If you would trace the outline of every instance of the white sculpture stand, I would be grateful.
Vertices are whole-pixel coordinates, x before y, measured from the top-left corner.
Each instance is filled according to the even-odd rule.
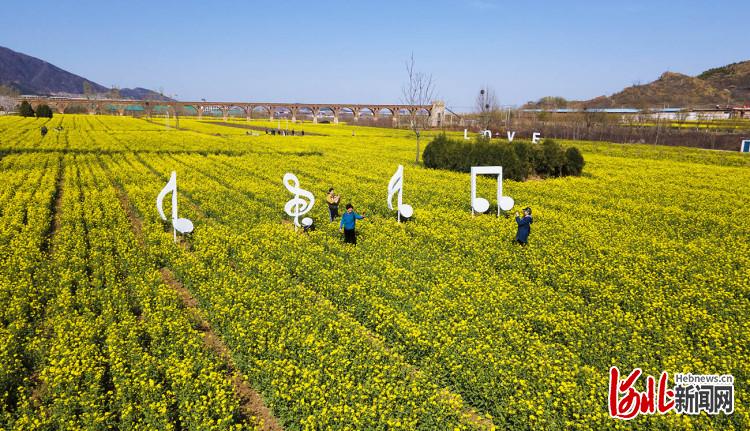
[[[315,198],[312,193],[299,187],[300,183],[296,175],[290,173],[286,173],[283,178],[283,182],[285,186],[295,197],[287,202],[284,209],[289,216],[294,218],[295,230],[299,227],[311,227],[314,221],[308,217],[303,218],[300,225],[299,217],[305,214],[311,210],[315,202]],[[308,198],[304,200],[302,197]]]
[[[166,195],[171,192],[172,193],[171,220],[173,231],[174,241],[177,242],[176,232],[179,232],[183,234],[192,232],[194,227],[192,221],[186,218],[178,218],[178,211],[177,187],[176,176],[176,172],[172,171],[170,179],[164,188],[160,192],[157,197],[156,204],[157,210],[162,219],[166,221],[167,218],[163,210],[163,201]]]
[[[402,203],[403,184],[403,166],[399,165],[395,173],[390,180],[388,188],[388,196],[387,200],[389,209],[393,210],[392,198],[394,194],[398,193],[397,200],[398,221],[401,222],[401,217],[410,218],[413,214],[413,209],[411,205],[405,204]]]

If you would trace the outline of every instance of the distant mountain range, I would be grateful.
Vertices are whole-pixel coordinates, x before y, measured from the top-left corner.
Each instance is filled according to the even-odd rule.
[[[526,108],[616,108],[620,107],[639,108],[673,107],[680,108],[695,108],[733,105],[738,106],[750,105],[750,60],[708,70],[694,77],[674,72],[665,72],[656,80],[647,84],[631,86],[609,96],[601,96],[590,100],[580,101],[570,101],[557,97],[545,97],[536,102],[530,102],[525,105]]]
[[[111,89],[75,74],[71,73],[40,59],[20,53],[4,47],[0,46],[0,85],[13,88],[22,94],[37,95],[83,95],[86,82],[92,93],[102,95],[110,95]],[[140,87],[119,89],[120,97],[124,99],[151,100],[173,100],[154,91]]]

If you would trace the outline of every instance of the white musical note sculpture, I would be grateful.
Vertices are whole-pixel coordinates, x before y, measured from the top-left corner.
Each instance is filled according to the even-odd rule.
[[[172,194],[172,206],[171,204],[172,217],[171,221],[173,228],[174,242],[178,241],[176,235],[178,231],[183,234],[192,232],[194,227],[192,221],[186,218],[178,218],[177,191],[176,172],[172,171],[170,179],[164,188],[160,192],[157,197],[156,204],[158,212],[163,220],[168,220],[163,209],[163,201],[166,195],[171,192]]]
[[[295,230],[299,227],[308,227],[313,224],[313,220],[308,217],[302,218],[302,225],[299,221],[299,217],[305,214],[311,210],[315,202],[314,195],[310,192],[299,187],[300,183],[296,175],[290,173],[286,173],[283,178],[284,185],[290,192],[294,194],[294,198],[288,201],[285,206],[285,211],[289,216],[294,218]],[[306,197],[310,202],[300,197],[300,196]]]
[[[477,175],[497,175],[498,182],[497,185],[497,199],[498,207],[497,214],[499,217],[501,209],[505,211],[512,209],[514,205],[514,201],[511,197],[502,195],[502,166],[483,166],[481,167],[471,167],[471,198],[472,216],[474,212],[483,213],[487,211],[490,205],[487,199],[477,197],[476,190],[476,179]]]
[[[400,224],[402,214],[406,218],[410,218],[413,214],[413,209],[411,205],[405,204],[402,203],[403,182],[403,166],[399,165],[395,173],[390,180],[388,188],[388,209],[393,210],[392,198],[394,194],[398,193],[397,202],[398,220]]]

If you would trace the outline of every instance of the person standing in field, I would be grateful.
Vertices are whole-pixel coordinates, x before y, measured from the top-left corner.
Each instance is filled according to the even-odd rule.
[[[326,198],[326,201],[328,205],[330,221],[333,222],[335,218],[339,216],[338,209],[339,204],[340,200],[340,195],[336,195],[333,187],[329,188]]]
[[[517,223],[518,227],[517,233],[515,241],[521,245],[525,247],[528,243],[528,239],[530,232],[530,226],[533,220],[531,215],[532,211],[530,207],[523,208],[524,217],[520,217],[518,212],[515,213],[515,219]]]
[[[361,215],[355,212],[353,207],[351,203],[346,204],[346,212],[341,218],[340,227],[340,231],[344,233],[345,242],[356,245],[357,244],[355,227],[356,229],[356,220],[360,220],[365,218],[364,213]]]

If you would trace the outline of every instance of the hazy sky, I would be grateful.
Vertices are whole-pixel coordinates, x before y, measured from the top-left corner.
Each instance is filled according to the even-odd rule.
[[[105,86],[146,87],[186,100],[385,103],[398,102],[405,77],[404,62],[413,51],[418,69],[432,74],[440,97],[457,110],[469,110],[482,83],[493,87],[501,104],[519,104],[550,94],[577,100],[611,93],[637,82],[650,82],[666,70],[695,74],[712,67],[750,59],[750,1],[511,1],[489,0],[445,1],[264,1],[74,1],[4,1],[0,18],[0,45],[43,59]]]

